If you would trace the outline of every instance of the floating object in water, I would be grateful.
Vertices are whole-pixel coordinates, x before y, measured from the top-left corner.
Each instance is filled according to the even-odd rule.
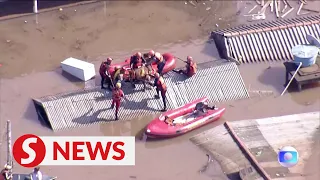
[[[84,81],[88,81],[89,80],[95,76],[95,68],[93,64],[83,61],[71,57],[66,59],[61,63],[61,65],[62,69],[66,72]]]
[[[302,67],[307,67],[312,65],[315,64],[316,58],[318,54],[319,50],[319,48],[315,46],[311,45],[297,45],[292,48],[292,53],[294,57],[294,62],[299,63],[301,62],[302,63]]]

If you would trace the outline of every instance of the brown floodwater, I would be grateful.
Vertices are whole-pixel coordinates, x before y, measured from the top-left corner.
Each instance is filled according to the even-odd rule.
[[[115,136],[136,136],[136,165],[132,167],[43,167],[43,171],[49,174],[56,175],[63,179],[69,178],[71,176],[61,172],[66,169],[78,178],[88,177],[94,173],[96,178],[109,177],[112,179],[126,179],[130,177],[136,177],[140,179],[164,179],[168,178],[183,179],[210,179],[209,175],[199,173],[199,171],[208,159],[202,151],[188,141],[189,138],[196,134],[221,124],[226,120],[230,121],[251,118],[257,118],[295,113],[315,111],[319,110],[319,87],[309,88],[299,93],[288,93],[281,97],[279,95],[284,87],[282,87],[284,74],[283,68],[281,63],[276,63],[272,64],[252,64],[238,66],[251,95],[251,99],[242,100],[235,102],[226,102],[218,105],[227,107],[227,111],[223,118],[216,122],[182,136],[175,138],[163,140],[156,140],[148,141],[142,134],[144,127],[156,116],[151,116],[143,117],[129,121],[94,125],[78,129],[72,129],[55,133],[40,124],[30,98],[34,97],[38,97],[79,88],[80,84],[83,88],[84,83],[72,83],[58,73],[60,71],[40,73],[36,73],[12,79],[1,79],[1,119],[5,120],[9,118],[12,122],[14,139],[23,134],[28,133],[32,133],[40,135],[54,135],[58,136],[67,135],[86,135],[90,136],[94,135]],[[184,49],[193,54],[197,59],[206,60],[211,60],[211,55],[204,53],[195,53],[209,45],[204,39],[201,44],[199,39],[198,43],[190,43],[171,45],[172,47],[162,50],[168,52],[174,52],[179,55],[179,52]],[[210,169],[213,173],[222,178],[223,173],[219,166],[214,162]],[[16,170],[23,172],[29,171],[17,166]],[[4,153],[0,159],[5,160]],[[4,145],[1,149],[5,150]],[[3,120],[1,125],[4,125]]]
[[[284,68],[281,63],[251,64],[238,66],[251,96],[250,99],[242,100],[235,102],[225,102],[217,105],[228,108],[223,118],[216,122],[182,136],[170,139],[148,141],[142,135],[143,129],[155,116],[143,117],[126,122],[104,123],[77,129],[55,132],[41,125],[38,120],[31,99],[86,87],[90,83],[98,84],[99,77],[88,83],[79,82],[73,78],[63,75],[59,67],[59,62],[70,56],[86,59],[93,62],[98,70],[100,62],[108,56],[112,56],[118,62],[123,60],[137,50],[146,51],[151,47],[161,52],[170,52],[179,57],[184,58],[191,54],[198,63],[219,59],[215,46],[212,42],[207,42],[206,31],[216,24],[226,25],[237,20],[233,13],[237,12],[230,2],[212,2],[217,13],[212,14],[198,10],[192,6],[187,6],[182,2],[171,3],[161,2],[155,2],[120,4],[112,5],[104,11],[100,4],[81,7],[64,10],[69,18],[63,20],[59,18],[62,12],[58,12],[38,15],[39,23],[36,28],[33,22],[35,17],[31,16],[0,23],[0,51],[2,55],[0,71],[0,131],[4,133],[6,120],[12,120],[13,141],[22,134],[31,133],[43,136],[47,135],[62,136],[66,135],[97,136],[136,136],[136,166],[118,167],[78,167],[64,166],[54,167],[49,166],[41,167],[44,173],[57,176],[61,179],[88,179],[93,177],[97,179],[124,180],[130,179],[151,180],[163,180],[167,179],[182,180],[196,180],[227,179],[217,162],[213,162],[206,173],[198,173],[207,160],[205,153],[189,142],[189,138],[196,134],[221,124],[225,121],[231,121],[252,118],[258,118],[295,113],[318,111],[320,107],[319,94],[320,86],[309,88],[299,93],[294,92],[278,97],[284,87]],[[0,163],[4,163],[6,159],[6,152],[5,141],[1,141]],[[31,170],[15,165],[15,171],[23,173]],[[128,16],[128,10],[134,10],[138,13]],[[145,20],[146,15],[153,15],[153,20]],[[167,26],[152,29],[160,23]],[[162,15],[166,13],[170,15],[165,19]],[[229,13],[230,17],[225,17],[221,15]],[[160,15],[151,13],[158,10]],[[199,27],[198,23],[203,21],[203,25]],[[313,166],[320,165],[310,161]],[[315,149],[319,149],[319,145],[315,145]],[[223,6],[227,10],[220,10]],[[178,62],[179,67],[184,64]],[[105,21],[108,26],[102,25]],[[9,44],[5,40],[11,40]]]

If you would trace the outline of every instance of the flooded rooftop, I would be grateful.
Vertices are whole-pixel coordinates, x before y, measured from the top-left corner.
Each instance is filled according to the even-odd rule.
[[[227,121],[236,121],[240,119],[258,119],[262,117],[267,117],[307,112],[318,111],[320,106],[319,93],[319,85],[315,83],[306,87],[302,92],[295,92],[294,88],[283,96],[279,97],[284,87],[285,77],[283,64],[271,62],[252,64],[245,64],[238,67],[246,88],[250,94],[250,99],[216,103],[219,106],[228,108],[225,115],[218,121],[180,137],[161,141],[147,141],[141,135],[144,128],[156,115],[136,118],[131,121],[95,124],[89,127],[69,130],[54,133],[39,122],[32,100],[34,98],[82,89],[86,87],[85,83],[63,76],[59,67],[61,61],[71,56],[94,63],[97,71],[102,60],[109,56],[113,57],[116,62],[121,62],[135,52],[140,50],[144,52],[153,49],[160,52],[169,52],[182,59],[191,54],[198,63],[221,60],[214,42],[207,40],[210,32],[216,29],[247,23],[246,19],[239,15],[239,10],[246,14],[251,7],[241,9],[238,5],[239,1],[198,1],[196,7],[189,2],[179,1],[151,1],[147,2],[127,1],[111,1],[107,3],[101,2],[87,5],[64,8],[61,12],[58,8],[53,11],[13,19],[0,22],[0,51],[1,55],[0,80],[0,132],[4,133],[6,120],[11,120],[13,141],[23,134],[31,133],[39,135],[68,136],[92,136],[101,135],[105,136],[126,135],[136,136],[136,165],[132,167],[59,167],[48,166],[42,167],[42,172],[49,175],[56,175],[60,179],[87,179],[93,176],[97,179],[124,180],[130,179],[153,180],[173,179],[178,180],[224,180],[228,178],[218,163],[219,159],[215,160],[205,173],[198,173],[208,160],[206,154],[187,140],[191,137],[204,131],[220,125]],[[317,177],[317,152],[314,152],[309,159],[305,159],[308,177]],[[0,158],[0,162],[4,165],[6,158],[6,148],[2,140]],[[28,174],[30,170],[15,164],[15,171]],[[94,78],[94,84],[98,84],[100,79]],[[178,62],[178,66],[182,66],[184,62]],[[318,145],[313,149],[319,149]]]
[[[228,128],[221,125],[212,129],[199,134],[190,139],[193,143],[210,153],[217,159],[218,159],[224,171],[228,173],[234,173],[255,163],[247,156],[241,153],[245,150],[241,148],[247,148],[250,154],[272,179],[281,177],[285,178],[303,179],[310,174],[305,172],[306,164],[305,160],[310,158],[314,150],[319,148],[317,143],[320,137],[320,111],[308,113],[273,117],[258,119],[234,121],[224,125],[229,126],[234,130],[230,131]],[[299,158],[300,160],[297,165],[289,169],[281,166],[278,162],[278,153],[281,148],[286,146],[290,146],[295,148],[299,153]],[[250,177],[253,179],[259,179],[260,175],[255,177]],[[240,141],[240,149],[238,148],[237,141]],[[234,136],[239,139],[233,139]],[[226,153],[225,149],[229,149]]]

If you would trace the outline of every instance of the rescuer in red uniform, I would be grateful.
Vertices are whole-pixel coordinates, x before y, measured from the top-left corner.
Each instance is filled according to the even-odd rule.
[[[120,119],[118,118],[118,114],[121,103],[122,98],[124,98],[124,94],[122,90],[121,89],[121,83],[116,83],[116,85],[112,92],[112,101],[113,99],[111,107],[113,109],[115,104],[116,109],[115,114],[115,120],[116,120]]]
[[[99,73],[101,77],[101,89],[107,89],[104,86],[105,81],[108,85],[108,87],[111,91],[112,87],[112,83],[111,78],[109,71],[108,71],[110,66],[112,62],[112,58],[108,57],[107,60],[108,61],[103,61],[100,66],[99,71]]]
[[[167,110],[166,101],[166,95],[167,87],[163,78],[164,77],[161,77],[159,73],[156,73],[155,75],[155,79],[154,86],[156,86],[157,95],[155,95],[155,98],[158,99],[161,97],[159,95],[161,91],[162,102],[163,100],[164,108],[162,110],[162,111],[166,111]]]
[[[186,69],[177,71],[175,71],[181,74],[185,74],[186,76],[191,77],[196,74],[197,70],[197,64],[194,62],[192,57],[191,56],[187,56],[187,62]]]
[[[144,54],[143,57],[145,59],[146,63],[151,64],[155,62],[156,60],[155,55],[155,51],[154,50],[150,50],[149,52]]]
[[[163,70],[166,64],[166,62],[163,56],[158,52],[156,52],[155,54],[155,58],[157,65],[158,72],[157,70],[157,72],[161,75],[163,75]]]
[[[146,63],[143,57],[142,58],[142,54],[141,52],[137,52],[134,56],[131,56],[130,61],[130,67],[133,71],[134,70],[138,68],[144,64]]]

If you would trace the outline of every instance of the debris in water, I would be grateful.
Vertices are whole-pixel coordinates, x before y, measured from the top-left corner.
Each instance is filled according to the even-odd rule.
[[[255,14],[253,15],[252,16],[252,20],[262,20],[266,19],[266,18],[265,14]]]
[[[257,153],[256,151],[256,156],[260,156],[262,153],[262,151],[258,151]]]
[[[286,0],[283,0],[283,2],[285,5],[282,11],[280,12],[283,13],[284,13],[288,6],[288,2],[287,4]]]
[[[306,107],[307,106],[311,104],[311,102],[305,102]]]
[[[78,10],[75,9],[74,11],[76,12]]]
[[[216,27],[219,27],[218,23],[217,25],[216,23]]]
[[[185,6],[186,5],[189,3],[185,2]]]
[[[280,17],[283,18],[287,15],[292,11],[295,9],[293,7],[290,9],[285,13]]]
[[[43,31],[41,29],[37,28],[35,29],[42,33]]]
[[[59,8],[59,11],[63,11],[63,9],[61,8]]]
[[[250,10],[249,10],[248,14],[249,14],[258,6],[256,5]]]
[[[281,175],[277,173],[276,172],[276,176],[280,177],[279,176]]]
[[[207,7],[206,9],[207,11],[211,9],[211,7]]]
[[[205,172],[210,164],[211,161],[212,163],[212,159],[210,155],[208,154],[205,155],[208,157],[207,163],[198,171],[201,173]]]
[[[304,3],[301,3],[297,12],[297,15],[300,15],[300,12],[302,8],[304,5]]]
[[[25,23],[27,23],[26,19],[24,22]]]
[[[10,43],[12,41],[10,40],[6,40],[7,43]]]
[[[219,18],[219,20],[222,20],[222,18]]]
[[[196,6],[196,5],[193,1],[189,1],[189,3],[193,5],[195,8]]]

